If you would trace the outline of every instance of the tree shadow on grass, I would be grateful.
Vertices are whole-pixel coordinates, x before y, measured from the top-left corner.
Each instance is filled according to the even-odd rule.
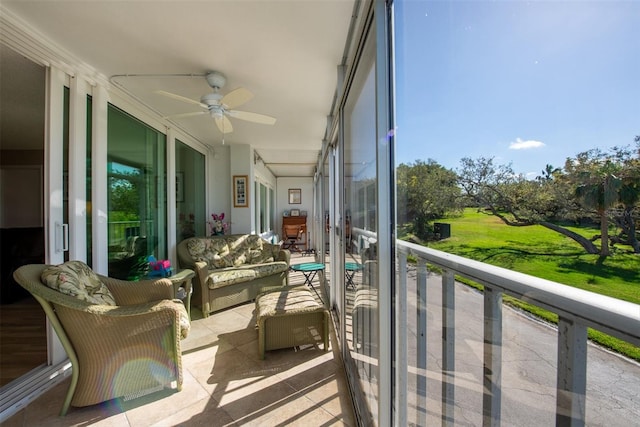
[[[499,247],[481,248],[462,244],[455,251],[461,256],[506,268],[512,268],[518,262],[539,257],[552,258],[557,261],[557,272],[569,274],[575,272],[580,272],[595,277],[620,280],[626,282],[636,283],[640,282],[640,269],[629,268],[608,265],[605,257],[599,257],[596,262],[585,260],[580,257],[586,254],[581,251],[568,251],[562,252],[558,251],[557,246],[549,245],[542,247],[538,245],[529,249],[510,247]]]
[[[608,279],[615,279],[627,282],[640,282],[640,269],[625,268],[618,266],[613,266],[607,265],[604,261],[601,256],[596,263],[588,262],[581,259],[568,259],[558,264],[558,271],[568,273],[578,271],[588,274],[594,277],[600,277]]]
[[[501,266],[507,268],[512,268],[515,263],[524,259],[543,257],[547,258],[552,257],[558,258],[573,257],[581,254],[577,252],[559,252],[555,247],[550,245],[546,247],[537,246],[531,249],[526,249],[511,247],[498,247],[485,248],[473,247],[466,245],[461,245],[456,251],[459,255],[479,261]]]

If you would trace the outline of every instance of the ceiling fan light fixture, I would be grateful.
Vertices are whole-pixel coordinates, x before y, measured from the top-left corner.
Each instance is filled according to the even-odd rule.
[[[222,94],[215,92],[213,93],[206,94],[201,97],[200,102],[208,106],[213,105],[219,105],[222,98]]]

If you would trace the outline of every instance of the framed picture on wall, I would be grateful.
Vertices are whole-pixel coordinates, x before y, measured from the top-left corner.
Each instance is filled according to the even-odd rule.
[[[234,203],[234,207],[248,207],[249,194],[248,179],[248,175],[233,175],[233,187]]]
[[[288,200],[289,204],[301,204],[301,189],[289,189],[288,192]]]

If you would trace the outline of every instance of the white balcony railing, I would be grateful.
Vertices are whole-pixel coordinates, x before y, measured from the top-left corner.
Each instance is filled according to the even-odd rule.
[[[584,425],[587,369],[587,326],[635,345],[640,345],[640,305],[623,301],[454,255],[405,242],[398,241],[399,271],[407,271],[407,255],[411,254],[417,258],[417,271],[418,319],[417,367],[419,372],[427,367],[426,336],[426,310],[427,264],[438,266],[442,271],[442,416],[443,424],[454,424],[455,383],[443,377],[455,372],[455,333],[454,274],[484,285],[483,404],[483,425],[500,425],[502,397],[501,393],[503,324],[502,315],[502,295],[506,294],[559,315],[557,334],[556,425]],[[406,289],[406,276],[401,274],[398,295],[408,296]],[[426,375],[419,376],[419,383],[427,383]],[[404,298],[398,302],[406,308],[408,301]],[[406,342],[408,337],[398,336],[399,342]],[[426,385],[418,385],[418,390],[426,390]],[[401,402],[399,408],[406,408],[406,402]],[[399,425],[407,425],[404,420],[400,419]],[[398,328],[400,334],[408,328]],[[407,312],[401,308],[397,312]]]
[[[470,420],[455,420],[454,411],[463,399],[456,399],[456,388],[465,374],[456,368],[456,333],[466,332],[456,329],[455,276],[471,280],[484,286],[483,303],[477,305],[476,319],[482,322],[477,354],[482,358],[482,383],[474,388],[482,394],[481,407],[472,411],[481,414],[482,425],[500,425],[503,400],[514,400],[502,395],[503,353],[503,342],[512,339],[503,337],[503,312],[502,295],[509,295],[557,314],[559,318],[557,330],[557,363],[550,363],[542,369],[555,365],[555,408],[543,408],[552,418],[555,411],[555,425],[585,425],[585,412],[587,368],[587,327],[597,330],[640,347],[640,305],[616,299],[406,242],[397,241],[398,265],[396,291],[396,344],[396,384],[405,385],[413,381],[415,390],[397,390],[395,394],[395,424],[400,425],[428,425],[427,415],[438,412],[444,426],[464,423]],[[441,354],[438,368],[441,372],[439,396],[441,401],[440,409],[428,408],[427,381],[434,381],[433,372],[427,369],[428,354],[432,355],[435,347],[441,348]],[[433,307],[427,312],[427,290],[439,285],[441,289],[441,319],[434,319]],[[428,349],[427,328],[441,321],[441,343]],[[367,231],[355,229],[356,238],[375,241],[375,234]],[[429,274],[427,265],[439,267],[440,274]],[[635,377],[640,377],[638,364],[630,362]],[[418,259],[415,267],[406,261],[409,254]],[[639,409],[631,402],[628,408],[633,415]],[[415,306],[416,318],[409,318],[410,308]],[[415,281],[409,277],[408,271],[415,268]],[[544,391],[553,394],[552,380]],[[459,321],[458,327],[471,327]],[[631,396],[639,390],[626,390]],[[616,378],[609,378],[609,382],[616,383]],[[415,348],[415,354],[405,350]],[[625,405],[623,401],[617,401],[617,405]],[[526,341],[528,337],[517,337]],[[415,336],[415,342],[408,341]]]

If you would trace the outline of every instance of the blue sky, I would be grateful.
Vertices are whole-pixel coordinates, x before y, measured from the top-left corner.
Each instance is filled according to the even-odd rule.
[[[396,59],[397,163],[432,159],[449,168],[458,168],[462,157],[494,157],[497,163],[512,163],[514,171],[536,177],[547,164],[563,166],[565,159],[585,150],[633,144],[634,135],[640,135],[640,0],[620,1],[400,1],[396,2]]]

